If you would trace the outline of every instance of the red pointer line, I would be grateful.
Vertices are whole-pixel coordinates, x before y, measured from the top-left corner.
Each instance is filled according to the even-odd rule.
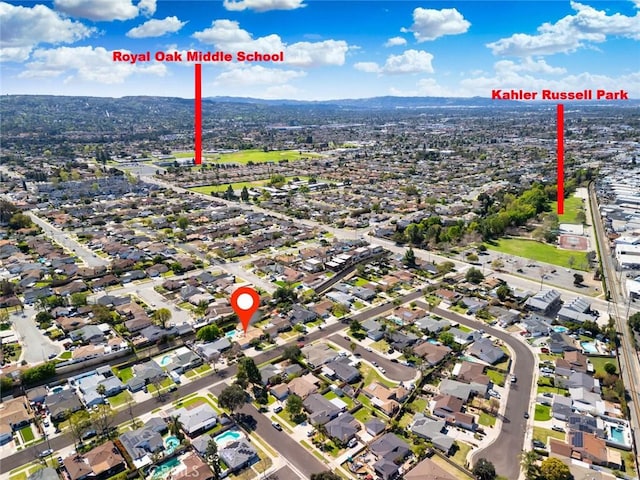
[[[557,211],[558,215],[562,215],[564,212],[564,104],[557,104]]]
[[[195,64],[195,116],[194,120],[195,140],[195,165],[201,165],[202,161],[202,77],[202,73],[201,64]]]

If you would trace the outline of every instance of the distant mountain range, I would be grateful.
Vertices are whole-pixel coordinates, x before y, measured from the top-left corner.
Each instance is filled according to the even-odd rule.
[[[204,101],[223,103],[238,103],[279,106],[283,105],[296,106],[308,105],[317,107],[321,106],[356,109],[406,109],[461,107],[500,107],[520,105],[545,106],[552,105],[556,102],[524,102],[505,100],[494,100],[484,97],[408,97],[386,96],[358,99],[344,99],[316,101],[277,99],[272,100],[247,97],[216,96],[204,98]],[[612,102],[594,101],[578,101],[564,102],[570,104],[593,105],[640,106],[640,99],[632,99],[625,101]]]

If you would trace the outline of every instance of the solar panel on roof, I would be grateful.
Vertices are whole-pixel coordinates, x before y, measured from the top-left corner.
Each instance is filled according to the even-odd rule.
[[[573,440],[572,443],[574,447],[576,447],[580,448],[584,446],[583,437],[583,433],[581,432],[575,432],[573,436]]]

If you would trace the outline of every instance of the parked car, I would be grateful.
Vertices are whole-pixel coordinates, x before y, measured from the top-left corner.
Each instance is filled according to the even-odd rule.
[[[548,348],[547,347],[543,347],[542,349],[541,347],[541,353],[545,353],[548,354],[550,352]]]
[[[546,445],[542,442],[540,440],[534,439],[532,443],[535,448],[544,449],[546,448]]]
[[[282,431],[282,426],[277,422],[272,422],[272,426],[277,430],[280,431]]]
[[[347,443],[347,447],[349,448],[353,448],[357,443],[357,439],[354,437]]]
[[[530,418],[529,417],[529,413],[528,412],[524,412],[523,418],[524,417],[526,419]]]
[[[501,398],[501,395],[496,391],[492,389],[491,389],[486,392],[490,395],[489,396],[499,399]]]
[[[561,426],[557,425],[553,425],[552,428],[552,430],[559,432],[565,432],[565,429]]]
[[[379,367],[379,370],[382,374],[386,374],[386,370],[382,367]]]
[[[53,453],[53,450],[51,449],[46,449],[44,450],[37,455],[41,458],[47,457]]]
[[[517,381],[517,377],[513,374],[511,374],[510,378],[510,382],[512,383],[516,383]]]
[[[279,405],[275,407],[273,411],[277,414],[278,413],[282,412],[283,408],[283,407]]]

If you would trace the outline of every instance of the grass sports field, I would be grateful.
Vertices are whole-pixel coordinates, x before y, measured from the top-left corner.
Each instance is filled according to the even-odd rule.
[[[249,162],[257,163],[276,162],[283,160],[294,161],[312,158],[317,158],[322,155],[309,152],[302,152],[298,150],[280,150],[264,152],[263,150],[253,149],[255,150],[244,150],[231,153],[215,154],[204,154],[204,162],[247,164]],[[175,152],[171,154],[178,158],[187,158],[195,156],[193,152]]]
[[[581,198],[573,196],[568,198],[564,200],[564,214],[559,216],[559,223],[574,224],[581,224],[576,217],[578,213],[582,208],[583,203]],[[551,202],[551,212],[556,213],[557,211],[557,201],[553,201],[555,202]]]
[[[205,194],[210,194],[220,192],[225,192],[227,189],[229,184],[222,184],[220,185],[211,185],[195,187],[189,189],[189,190]],[[233,189],[236,195],[240,195],[241,190],[246,186],[249,189],[253,187],[259,187],[267,184],[270,180],[258,180],[260,181],[248,182],[241,182],[231,183]]]
[[[269,182],[268,178],[263,180],[258,180],[251,182],[239,182],[231,183],[232,187],[234,190],[235,194],[239,196],[241,191],[245,186],[249,189],[253,187],[259,187],[267,185]],[[190,188],[189,190],[200,193],[209,194],[220,192],[224,192],[227,190],[229,183],[226,183],[218,185],[209,185]],[[306,181],[310,178],[302,175],[297,177],[286,177],[287,182],[291,181],[293,178],[297,178],[301,181]]]
[[[518,256],[563,267],[568,268],[574,268],[580,270],[587,270],[588,264],[586,253],[582,252],[563,250],[558,249],[554,246],[532,240],[520,239],[501,239],[495,242],[486,244],[487,248],[492,250],[501,252],[506,254]],[[572,266],[570,257],[573,257],[574,261]]]

